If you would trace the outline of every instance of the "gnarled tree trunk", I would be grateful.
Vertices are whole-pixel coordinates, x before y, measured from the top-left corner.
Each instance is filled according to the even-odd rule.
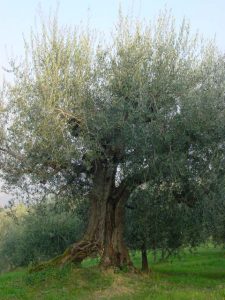
[[[129,253],[123,240],[124,214],[125,203],[128,198],[130,193],[127,188],[115,188],[115,169],[110,168],[100,164],[93,180],[93,188],[90,194],[91,207],[89,221],[87,229],[82,240],[72,245],[70,249],[63,255],[61,262],[63,264],[70,262],[80,262],[87,257],[95,255],[99,255],[101,259],[100,262],[101,266],[106,267],[115,267],[132,266],[131,259],[130,261]]]

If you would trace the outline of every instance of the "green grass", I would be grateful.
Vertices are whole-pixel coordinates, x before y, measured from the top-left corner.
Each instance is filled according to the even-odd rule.
[[[48,269],[41,272],[29,274],[24,268],[13,272],[6,273],[0,276],[0,300],[7,300],[15,299],[24,300],[30,300],[34,299],[41,300],[59,300],[88,299],[92,300],[103,299],[124,299],[131,300],[139,299],[176,300],[191,299],[196,300],[200,299],[204,300],[213,299],[225,299],[225,251],[219,248],[207,247],[202,247],[195,253],[184,252],[180,258],[175,258],[171,261],[152,264],[152,271],[149,275],[141,274],[132,274],[124,272],[100,271],[96,266],[97,260],[91,259],[85,261],[81,268],[70,266],[60,269]],[[134,264],[140,268],[140,254],[133,255]],[[149,256],[150,263],[153,257]]]

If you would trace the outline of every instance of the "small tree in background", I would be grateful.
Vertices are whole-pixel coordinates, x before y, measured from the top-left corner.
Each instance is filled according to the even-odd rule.
[[[206,241],[209,237],[206,233],[205,224],[203,203],[205,201],[199,201],[189,208],[185,203],[177,203],[177,199],[174,197],[173,190],[165,186],[153,186],[149,185],[137,190],[128,201],[126,213],[126,226],[125,237],[130,249],[140,250],[142,255],[142,271],[148,271],[149,269],[147,255],[147,251],[152,251],[156,260],[156,253],[161,253],[161,259],[166,259],[170,256],[178,253],[183,247],[196,247],[201,243]]]
[[[6,209],[0,215],[1,230],[0,235],[0,266],[2,271],[12,269],[16,267],[36,263],[56,256],[63,252],[71,243],[80,239],[84,231],[85,223],[85,218],[82,207],[68,212],[62,207],[56,209],[54,201],[50,203],[31,207],[29,213],[25,206],[15,206],[13,212],[11,212]],[[11,216],[7,215],[7,214],[11,213]],[[14,217],[12,219],[12,213]]]
[[[211,237],[212,241],[215,245],[220,245],[225,246],[225,211],[224,190],[224,183],[220,188],[220,194],[215,194],[213,199],[211,199],[210,203],[206,206],[205,219],[206,228],[209,236]]]
[[[224,95],[225,85],[224,58],[211,43],[204,45],[199,43],[197,38],[190,36],[190,26],[184,21],[177,31],[174,22],[170,15],[166,13],[160,15],[154,25],[145,25],[121,16],[110,42],[97,41],[89,31],[60,29],[56,21],[50,22],[49,26],[43,25],[40,34],[32,33],[30,42],[25,43],[26,58],[17,65],[13,60],[11,64],[14,79],[13,83],[7,83],[2,93],[3,109],[1,113],[1,150],[0,164],[4,180],[11,186],[17,187],[39,198],[48,192],[67,197],[76,193],[88,194],[91,205],[88,226],[82,239],[74,244],[56,263],[63,264],[71,261],[80,262],[89,255],[99,254],[101,258],[101,265],[105,267],[115,266],[120,267],[132,265],[127,248],[123,239],[123,219],[125,205],[133,192],[145,183],[154,182],[154,186],[168,181],[175,184],[176,201],[191,205],[206,193],[210,199],[211,188],[217,184],[221,162],[224,156]]]

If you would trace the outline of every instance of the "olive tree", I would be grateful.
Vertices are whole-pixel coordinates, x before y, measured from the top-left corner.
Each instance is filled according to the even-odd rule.
[[[4,219],[1,218],[1,223],[3,220],[3,231],[0,235],[1,239],[0,246],[0,262],[1,270],[12,269],[19,266],[23,266],[32,263],[37,263],[41,260],[51,259],[51,258],[60,254],[73,242],[77,241],[80,237],[83,231],[83,220],[76,210],[68,212],[64,210],[56,210],[50,203],[41,207],[33,207],[29,209],[31,211],[25,211],[22,215],[18,215],[19,207],[14,208],[14,217],[16,214],[16,219],[7,218],[8,224],[4,224]],[[5,214],[8,212],[5,209]]]
[[[71,246],[56,263],[63,264],[71,261],[79,262],[90,255],[99,254],[103,267],[132,265],[127,248],[123,239],[123,226],[124,207],[130,196],[136,189],[147,182],[156,178],[155,184],[168,180],[176,185],[177,201],[189,203],[197,201],[197,196],[192,193],[192,186],[198,186],[204,194],[208,192],[207,176],[212,173],[214,177],[210,176],[212,186],[217,180],[217,170],[224,153],[224,91],[225,85],[224,58],[218,52],[212,43],[205,44],[199,42],[197,37],[191,35],[189,25],[184,21],[177,31],[173,18],[167,13],[160,15],[153,25],[143,24],[121,16],[109,42],[95,37],[89,30],[59,28],[55,20],[43,25],[40,33],[31,33],[31,40],[25,43],[25,59],[18,64],[13,59],[10,65],[15,79],[6,85],[2,92],[2,100],[1,121],[4,126],[1,135],[1,167],[4,180],[11,186],[20,187],[25,191],[38,197],[47,191],[60,196],[79,193],[88,195],[91,205],[87,229],[82,239]],[[183,176],[189,180],[182,181]]]
[[[152,182],[146,186],[138,189],[131,195],[126,206],[125,239],[130,249],[141,251],[142,261],[142,271],[149,271],[147,252],[152,250],[154,259],[158,258],[163,260],[177,254],[185,247],[192,249],[209,239],[209,234],[205,227],[206,223],[205,214],[205,199],[200,199],[190,206],[183,203],[178,203],[173,188],[162,183],[156,186]]]

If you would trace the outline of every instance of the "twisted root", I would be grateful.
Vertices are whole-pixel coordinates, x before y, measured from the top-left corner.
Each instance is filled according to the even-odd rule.
[[[98,243],[91,241],[87,240],[83,240],[81,241],[76,243],[66,249],[63,254],[56,257],[46,262],[43,262],[34,267],[30,269],[30,272],[35,272],[43,270],[49,267],[60,266],[62,267],[70,263],[80,264],[85,258],[90,257],[96,257],[99,253],[100,255],[101,251]]]

